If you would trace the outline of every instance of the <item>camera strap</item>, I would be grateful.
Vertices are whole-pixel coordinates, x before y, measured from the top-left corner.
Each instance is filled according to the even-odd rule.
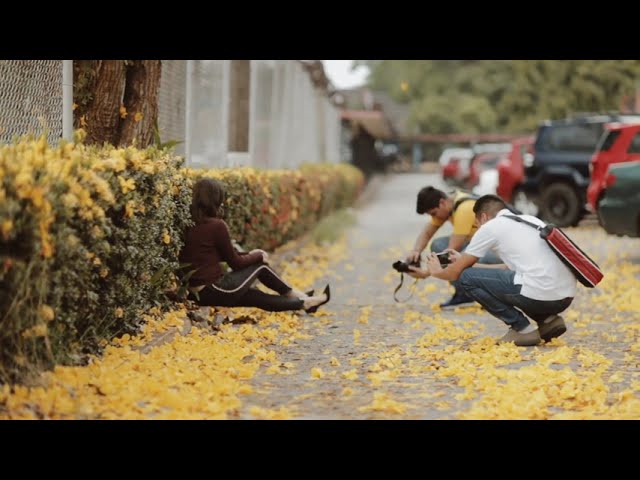
[[[414,292],[414,288],[418,281],[417,277],[414,282],[410,287],[410,292],[409,296],[405,299],[404,300],[400,300],[396,297],[398,292],[401,288],[403,284],[404,278],[404,273],[401,273],[401,279],[399,285],[395,288],[393,296],[394,296],[394,300],[398,303],[403,303],[409,300],[412,296]]]

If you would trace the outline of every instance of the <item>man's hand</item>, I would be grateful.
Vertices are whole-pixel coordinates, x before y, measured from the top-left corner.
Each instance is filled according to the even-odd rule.
[[[426,261],[427,265],[432,275],[436,276],[444,270],[441,265],[436,253],[432,252],[427,256]]]
[[[406,259],[406,263],[412,263],[417,261],[420,260],[420,254],[421,252],[417,250],[413,250],[407,255]]]
[[[419,267],[416,267],[412,265],[408,265],[409,270],[410,271],[406,273],[413,278],[419,279],[423,279],[428,278],[431,274],[429,270],[430,269],[423,269]]]
[[[454,263],[460,259],[462,255],[461,253],[453,249],[449,248],[444,251],[449,253],[449,257],[450,263]]]
[[[251,251],[250,254],[256,253],[257,252],[261,254],[263,258],[263,262],[265,263],[269,262],[268,261],[269,256],[267,252],[261,249],[255,249]]]

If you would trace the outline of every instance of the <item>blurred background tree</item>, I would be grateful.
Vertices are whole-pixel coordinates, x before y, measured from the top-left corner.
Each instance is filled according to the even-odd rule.
[[[541,120],[562,118],[573,113],[619,110],[625,99],[634,97],[640,78],[640,60],[376,60],[372,61],[357,61],[355,65],[367,65],[370,69],[369,85],[372,89],[385,91],[398,101],[409,104],[411,108],[410,124],[412,128],[418,127],[421,133],[445,133],[532,132]]]

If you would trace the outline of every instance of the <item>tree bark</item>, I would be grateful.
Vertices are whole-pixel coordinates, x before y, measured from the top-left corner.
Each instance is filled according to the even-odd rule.
[[[86,142],[90,144],[97,144],[101,145],[105,142],[115,145],[118,143],[121,102],[125,85],[125,63],[120,60],[102,60],[97,62],[96,80],[92,103],[86,115],[86,128],[87,135]]]
[[[127,67],[125,88],[123,102],[127,112],[126,116],[120,123],[119,127],[118,144],[122,146],[134,144],[140,148],[146,148],[153,140],[153,135],[158,113],[158,92],[160,84],[161,60],[137,60]]]
[[[229,151],[244,152],[248,152],[249,148],[249,116],[250,76],[250,60],[231,60],[231,68],[230,83],[229,122],[228,139]]]

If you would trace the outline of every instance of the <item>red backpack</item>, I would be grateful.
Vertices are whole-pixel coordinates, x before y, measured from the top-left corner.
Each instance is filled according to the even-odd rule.
[[[604,275],[599,266],[585,253],[559,228],[552,224],[548,224],[545,226],[539,226],[516,216],[508,215],[503,216],[527,225],[539,231],[540,237],[544,239],[552,250],[560,259],[573,273],[579,282],[589,288],[594,288],[602,279]]]

